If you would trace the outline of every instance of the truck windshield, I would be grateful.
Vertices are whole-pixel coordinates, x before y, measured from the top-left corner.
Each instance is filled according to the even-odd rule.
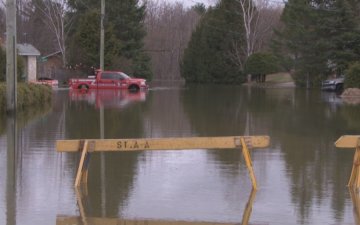
[[[103,72],[101,76],[102,79],[115,80],[120,80],[129,79],[129,76],[122,72]]]
[[[125,78],[123,79],[129,79],[130,77],[130,76],[122,72],[119,73]]]

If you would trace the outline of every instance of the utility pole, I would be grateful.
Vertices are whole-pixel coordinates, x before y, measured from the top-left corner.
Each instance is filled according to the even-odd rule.
[[[104,48],[105,36],[104,27],[105,7],[105,0],[101,0],[101,11],[100,32],[100,70],[104,72]],[[106,185],[105,178],[106,174],[105,169],[105,158],[104,153],[101,153],[101,157],[100,155],[101,161],[100,165],[101,167],[101,200],[102,216],[104,217],[106,214]],[[100,133],[101,139],[104,139],[104,111],[104,107],[105,106],[101,105],[100,110]]]
[[[6,224],[16,224],[16,169],[15,165],[16,151],[16,140],[17,136],[16,129],[16,118],[17,92],[17,61],[16,40],[16,0],[6,0],[6,102],[7,122],[7,167],[6,190],[6,199],[7,205],[6,220]]]
[[[100,70],[104,70],[104,41],[105,37],[104,26],[105,8],[105,0],[101,0],[101,23],[100,27],[101,31],[100,36]]]
[[[16,0],[6,0],[6,102],[7,100],[6,106],[6,110],[8,113],[12,113],[16,112],[17,98],[16,89],[17,91],[17,53],[16,49],[17,45],[16,40],[17,42],[16,33]]]
[[[105,37],[104,28],[105,7],[105,0],[101,0],[101,12],[100,31],[100,70],[103,71],[104,71],[104,42]],[[100,108],[100,131],[101,137],[103,140],[104,136],[104,109],[102,105]]]

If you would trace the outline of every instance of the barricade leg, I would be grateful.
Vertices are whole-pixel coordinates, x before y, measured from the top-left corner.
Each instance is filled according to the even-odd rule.
[[[242,151],[245,161],[247,167],[249,172],[250,178],[252,183],[253,189],[257,190],[257,185],[255,176],[252,165],[251,157],[245,141],[244,138],[241,138]]]
[[[76,187],[75,189],[76,197],[80,213],[81,221],[82,219],[82,224],[85,225],[89,224],[86,217],[84,199],[88,198],[87,197],[87,192],[85,196],[84,195],[81,187]]]
[[[75,181],[75,187],[78,187],[80,184],[82,179],[83,180],[87,180],[87,178],[85,178],[84,179],[84,174],[83,174],[85,167],[84,168],[84,163],[87,157],[88,151],[88,141],[86,140],[83,147],[79,164]],[[86,177],[87,173],[87,171],[85,171],[85,177]]]
[[[348,186],[353,188],[355,189],[359,189],[360,187],[360,139],[357,144],[356,150],[354,156],[352,170],[349,181]]]
[[[245,208],[242,219],[241,225],[248,225],[251,215],[252,211],[252,207],[256,196],[256,190],[254,189],[252,189]]]
[[[81,180],[82,183],[87,183],[88,177],[88,172],[89,164],[91,155],[91,151],[90,153],[88,149],[86,156],[85,157],[82,173]]]

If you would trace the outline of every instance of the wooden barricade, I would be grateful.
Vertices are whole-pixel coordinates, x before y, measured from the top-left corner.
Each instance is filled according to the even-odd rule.
[[[348,184],[348,186],[355,189],[359,189],[360,187],[360,135],[343,135],[345,136],[341,136],[335,143],[335,146],[339,148],[354,148],[355,152],[353,162],[352,170]]]
[[[81,152],[81,157],[75,181],[75,186],[78,187],[82,181],[83,183],[87,183],[89,161],[90,161],[90,152],[98,152],[111,151],[113,152],[153,150],[179,150],[202,149],[228,149],[241,148],[249,173],[252,184],[254,189],[257,189],[257,185],[252,165],[251,157],[248,149],[259,148],[265,148],[269,146],[270,138],[267,136],[231,136],[229,137],[204,137],[182,138],[134,139],[98,139],[76,140],[61,140],[57,141],[56,146],[58,152]]]

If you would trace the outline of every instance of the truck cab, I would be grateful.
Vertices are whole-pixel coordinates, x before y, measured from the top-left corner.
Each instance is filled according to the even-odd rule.
[[[120,71],[101,71],[97,70],[94,78],[92,77],[89,79],[70,79],[69,84],[72,89],[127,89],[131,91],[137,91],[141,89],[145,89],[149,87],[148,86],[145,79],[133,78],[124,73]]]

